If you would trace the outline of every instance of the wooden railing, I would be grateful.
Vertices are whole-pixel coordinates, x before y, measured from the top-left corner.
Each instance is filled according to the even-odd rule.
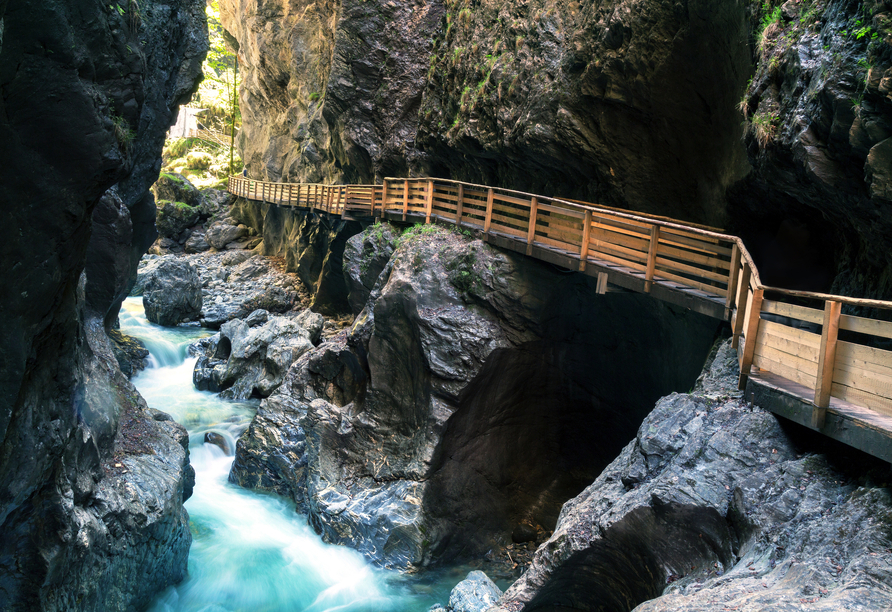
[[[804,387],[813,397],[812,426],[820,430],[832,397],[892,417],[892,350],[892,322],[841,313],[843,305],[873,309],[892,309],[892,302],[792,291],[763,285],[753,260],[740,239],[714,229],[650,215],[633,213],[576,201],[442,179],[385,179],[382,185],[336,185],[272,183],[231,176],[229,190],[237,196],[288,206],[297,206],[340,216],[375,216],[409,220],[435,220],[478,230],[487,236],[499,236],[511,242],[514,248],[544,259],[543,253],[558,253],[581,271],[593,266],[630,279],[629,286],[659,296],[660,291],[682,291],[719,308],[711,310],[731,322],[734,347],[738,349],[741,390],[755,367]]]

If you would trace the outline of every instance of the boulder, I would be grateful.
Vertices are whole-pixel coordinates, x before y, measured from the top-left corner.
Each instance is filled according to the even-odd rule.
[[[184,247],[185,252],[190,254],[199,253],[209,250],[210,246],[202,233],[192,233],[186,241]]]
[[[375,283],[387,264],[398,242],[399,232],[388,223],[378,222],[347,240],[343,257],[344,279],[347,285],[347,299],[353,314],[359,314],[363,309]]]
[[[203,219],[221,217],[225,217],[229,207],[236,197],[224,190],[209,188],[201,190],[202,201],[199,207]]]
[[[192,207],[197,207],[201,205],[202,199],[200,192],[187,178],[180,174],[168,172],[165,172],[160,175],[153,187],[157,201],[163,200],[175,202],[181,202]]]
[[[222,325],[218,339],[208,345],[204,356],[199,358],[193,376],[193,381],[199,389],[221,389],[223,396],[232,399],[245,399],[253,395],[268,396],[281,385],[290,365],[313,347],[313,339],[318,337],[323,324],[323,317],[308,310],[294,317],[272,316],[261,322],[261,314],[255,315],[250,323],[236,318]]]
[[[453,612],[484,612],[496,604],[503,593],[490,578],[482,571],[476,570],[468,573],[467,577],[455,586],[451,592],[447,609]]]
[[[160,235],[167,238],[176,239],[188,228],[196,224],[199,220],[200,212],[198,208],[189,205],[182,202],[174,201],[160,200],[157,203],[156,226]]]
[[[202,305],[201,283],[196,269],[185,260],[170,256],[161,259],[146,280],[143,291],[143,303],[148,320],[161,325],[172,326],[184,321],[197,320],[201,313]]]
[[[224,220],[213,222],[207,229],[205,235],[205,239],[210,246],[219,250],[227,248],[227,245],[248,235],[248,228],[242,225],[236,225]]]

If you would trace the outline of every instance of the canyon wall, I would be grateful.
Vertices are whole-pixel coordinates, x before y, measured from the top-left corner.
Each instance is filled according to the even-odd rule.
[[[223,21],[240,43],[244,128],[239,143],[251,177],[282,181],[371,182],[386,176],[427,175],[503,186],[661,214],[729,229],[746,239],[768,284],[873,297],[891,296],[887,143],[892,117],[886,74],[892,64],[892,13],[885,2],[816,1],[755,3],[736,0],[691,0],[679,3],[650,0],[579,1],[359,0],[298,1],[221,0]]]
[[[147,406],[119,370],[106,335],[134,278],[138,259],[154,239],[154,201],[148,190],[158,175],[162,142],[179,104],[187,100],[198,81],[207,43],[203,1],[183,0],[90,4],[56,1],[0,3],[0,219],[8,234],[0,249],[2,285],[0,347],[0,513],[0,608],[12,610],[129,609],[143,606],[154,592],[184,577],[190,536],[182,503],[191,493],[191,476],[184,430]]]

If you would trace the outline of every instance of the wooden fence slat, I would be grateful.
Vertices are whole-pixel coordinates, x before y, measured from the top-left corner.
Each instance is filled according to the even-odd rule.
[[[491,226],[493,208],[494,192],[492,188],[487,190],[486,211],[484,221],[484,233],[489,232],[490,224]]]
[[[738,386],[739,390],[744,390],[750,371],[756,344],[756,337],[760,322],[760,315],[761,305],[763,298],[763,289],[757,289],[753,293],[750,310],[749,319],[746,324],[744,351],[742,356]]]
[[[583,222],[583,234],[580,249],[580,262],[579,271],[584,272],[587,264],[589,244],[591,233],[591,222],[592,214],[590,210],[586,210]]]
[[[645,292],[650,292],[653,282],[656,262],[657,252],[660,236],[660,227],[655,225],[651,229],[649,249],[647,254],[645,280]]]
[[[739,339],[743,329],[744,321],[744,314],[746,311],[749,291],[750,275],[751,273],[748,264],[744,264],[740,272],[741,276],[738,286],[738,294],[735,303],[736,314],[732,328],[732,348],[738,348],[739,344]]]
[[[527,237],[527,247],[526,254],[530,257],[532,254],[533,240],[534,240],[536,229],[536,225],[538,202],[538,197],[532,197],[530,204],[530,212]]]

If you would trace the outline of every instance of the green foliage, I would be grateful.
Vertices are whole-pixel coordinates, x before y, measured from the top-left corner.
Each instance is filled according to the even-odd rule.
[[[779,121],[779,117],[776,113],[766,112],[759,112],[754,115],[751,121],[751,125],[759,145],[764,148],[772,141],[776,135]]]
[[[764,13],[760,25],[761,32],[764,33],[767,28],[773,24],[780,24],[782,17],[782,10],[780,5],[771,10],[769,1],[765,0],[762,7]]]
[[[320,95],[320,94],[316,92],[313,92],[309,94],[308,98],[310,102],[314,102],[319,100],[321,96]]]
[[[479,291],[483,286],[482,279],[475,269],[476,259],[476,250],[472,247],[465,252],[448,262],[444,267],[450,272],[449,277],[449,281],[459,292],[465,296],[475,291]]]
[[[114,126],[114,130],[115,136],[119,143],[128,152],[137,134],[131,129],[129,124],[123,116],[112,115],[111,119]]]

